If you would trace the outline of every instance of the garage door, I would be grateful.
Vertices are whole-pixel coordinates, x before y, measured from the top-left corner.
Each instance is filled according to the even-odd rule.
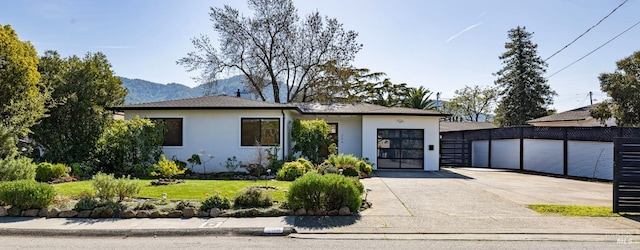
[[[424,169],[424,129],[377,129],[377,169]]]

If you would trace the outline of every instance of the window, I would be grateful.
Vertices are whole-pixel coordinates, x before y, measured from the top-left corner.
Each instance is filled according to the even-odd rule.
[[[280,144],[280,120],[276,118],[241,118],[241,146],[254,146],[258,145],[265,146],[276,146]]]
[[[162,124],[164,124],[165,128],[164,142],[163,142],[162,146],[183,146],[183,118],[151,118],[152,121]]]
[[[396,169],[400,168],[405,169],[419,169],[423,168],[424,158],[424,130],[416,129],[378,129],[377,134],[378,163],[378,168],[392,169]]]

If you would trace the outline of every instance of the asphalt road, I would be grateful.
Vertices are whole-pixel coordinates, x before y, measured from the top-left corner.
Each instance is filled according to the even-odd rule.
[[[77,249],[134,249],[139,250],[178,249],[182,250],[193,249],[259,249],[263,250],[272,249],[363,249],[371,250],[382,249],[401,249],[405,250],[412,249],[638,249],[638,244],[630,244],[624,241],[596,242],[548,241],[488,241],[484,240],[470,241],[415,240],[326,240],[296,239],[281,237],[158,237],[138,238],[128,237],[114,238],[104,237],[100,238],[50,237],[0,237],[0,249],[8,250],[19,249],[49,249],[53,250],[60,249],[68,250]]]

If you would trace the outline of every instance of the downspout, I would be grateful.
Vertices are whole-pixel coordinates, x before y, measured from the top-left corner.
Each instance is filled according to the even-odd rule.
[[[282,119],[282,140],[282,159],[284,162],[285,158],[286,134],[285,127],[286,129],[286,117],[284,111],[284,109],[281,109]]]

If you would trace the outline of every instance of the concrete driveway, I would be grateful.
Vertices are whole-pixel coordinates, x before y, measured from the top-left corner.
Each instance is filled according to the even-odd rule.
[[[611,206],[611,184],[581,181],[550,177],[523,174],[503,170],[460,168],[456,169],[444,169],[438,172],[408,171],[376,171],[377,177],[362,180],[365,187],[371,189],[368,198],[373,204],[373,208],[362,212],[358,218],[350,221],[326,223],[316,227],[307,217],[296,221],[296,228],[303,232],[343,233],[347,232],[376,233],[416,233],[420,234],[443,233],[470,233],[474,234],[499,233],[515,234],[524,233],[537,233],[541,234],[556,233],[577,233],[581,234],[604,233],[610,234],[625,233],[640,233],[640,224],[636,220],[623,217],[578,217],[544,216],[526,208],[525,204],[570,204]]]

